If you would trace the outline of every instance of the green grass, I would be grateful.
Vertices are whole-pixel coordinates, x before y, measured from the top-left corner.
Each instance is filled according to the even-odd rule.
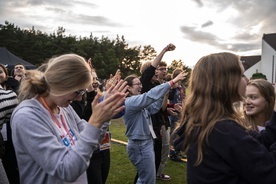
[[[109,175],[107,180],[107,184],[133,184],[134,179],[136,172],[135,168],[129,160],[126,151],[126,147],[127,146],[112,142],[111,147],[111,165]],[[170,175],[172,179],[169,181],[163,181],[157,180],[157,184],[165,183],[170,184],[186,184],[186,163],[182,162],[182,163],[172,161],[168,158],[167,163],[163,173]],[[112,121],[110,128],[112,138],[127,142],[127,139],[125,135],[125,126],[121,119],[117,119]]]

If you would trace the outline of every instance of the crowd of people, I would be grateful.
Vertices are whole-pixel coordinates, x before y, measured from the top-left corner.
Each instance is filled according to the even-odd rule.
[[[244,74],[244,69],[238,55],[226,52],[210,54],[201,58],[193,68],[188,86],[183,83],[188,73],[182,68],[176,68],[171,74],[167,72],[167,64],[161,60],[165,54],[175,50],[175,44],[167,44],[153,61],[144,63],[140,68],[141,75],[129,75],[123,79],[120,69],[106,81],[104,86],[98,79],[96,69],[92,67],[92,59],[87,59],[75,54],[65,54],[54,57],[35,70],[28,70],[20,63],[14,67],[13,76],[10,76],[4,65],[0,65],[0,183],[7,184],[47,183],[51,184],[56,183],[102,184],[106,183],[110,169],[110,144],[111,136],[108,128],[113,118],[120,118],[124,121],[126,129],[125,134],[128,140],[126,150],[128,158],[137,171],[134,182],[140,184],[144,183],[155,184],[157,179],[165,181],[171,180],[170,173],[163,173],[169,157],[174,161],[181,161],[181,157],[187,157],[187,183],[199,183],[276,183],[276,162],[276,116],[275,91],[273,86],[267,80],[261,79],[249,80]]]

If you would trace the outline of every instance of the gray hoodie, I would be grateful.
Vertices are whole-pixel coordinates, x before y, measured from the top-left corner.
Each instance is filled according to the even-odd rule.
[[[21,102],[13,112],[11,119],[12,132],[12,136],[19,167],[21,184],[40,183],[49,184],[79,183],[83,184],[87,183],[86,174],[86,170],[89,164],[93,151],[97,149],[100,141],[105,133],[109,123],[105,123],[102,127],[102,129],[97,128],[80,119],[71,106],[64,108],[60,108],[60,112],[63,116],[68,126],[74,133],[76,140],[74,145],[70,146],[65,146],[60,136],[60,131],[52,119],[49,113],[36,98],[31,99]]]

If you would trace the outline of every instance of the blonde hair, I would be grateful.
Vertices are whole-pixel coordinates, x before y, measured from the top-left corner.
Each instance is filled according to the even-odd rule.
[[[217,122],[223,120],[227,119],[235,121],[236,123],[245,128],[239,114],[235,110],[233,106],[233,100],[242,100],[242,97],[239,93],[239,85],[241,81],[242,75],[240,60],[238,56],[231,53],[223,52],[225,53],[218,53],[205,56],[200,59],[195,66],[192,72],[188,87],[190,92],[185,104],[183,117],[181,121],[183,125],[186,120],[186,125],[184,145],[185,152],[189,149],[190,144],[197,142],[197,159],[194,165],[198,165],[202,162],[203,156],[203,152],[204,146],[208,146],[208,137]]]
[[[46,96],[50,93],[51,95],[60,96],[82,89],[86,88],[92,83],[92,79],[91,70],[88,64],[83,57],[75,54],[65,54],[60,56],[50,59],[47,64],[47,68],[44,73],[40,71],[36,70],[32,70],[28,71],[26,77],[22,81],[19,90],[19,99],[20,101],[31,98],[37,95],[41,95]]]
[[[250,86],[255,86],[259,91],[261,95],[266,101],[267,103],[265,107],[265,116],[267,121],[269,120],[273,111],[275,103],[275,95],[274,88],[271,83],[263,79],[253,79],[248,82],[247,86],[252,85]],[[258,131],[257,123],[255,122],[254,117],[247,115],[244,109],[244,116],[247,123],[253,127],[253,130]],[[264,122],[263,122],[264,124],[266,123]]]
[[[149,61],[147,62],[145,62],[140,68],[140,73],[142,74],[145,70],[147,68],[151,65],[151,62]]]

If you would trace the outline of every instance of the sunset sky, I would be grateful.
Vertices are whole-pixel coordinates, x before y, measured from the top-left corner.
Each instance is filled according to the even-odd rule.
[[[276,32],[276,0],[210,0],[206,1],[200,0],[141,0],[137,1],[129,0],[22,0],[0,0],[0,25],[6,21],[13,23],[23,29],[34,28],[43,32],[52,33],[59,27],[65,28],[67,35],[87,37],[92,33],[94,37],[99,37],[106,36],[111,39],[115,39],[117,35],[123,36],[130,47],[137,46],[151,45],[159,53],[168,43],[172,43],[176,45],[176,50],[165,55],[163,59],[169,63],[173,60],[182,60],[187,66],[193,66],[199,58],[209,53],[227,51],[244,56],[261,54],[261,43],[263,34],[272,33]]]

